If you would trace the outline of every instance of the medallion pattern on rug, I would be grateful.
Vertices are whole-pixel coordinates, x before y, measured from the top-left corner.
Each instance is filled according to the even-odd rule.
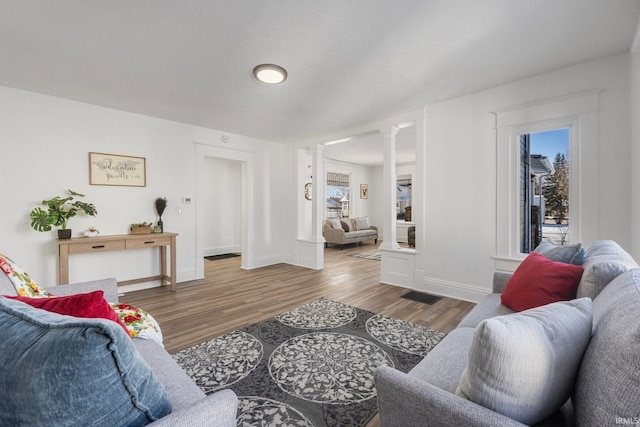
[[[271,376],[279,387],[288,393],[308,401],[319,403],[341,404],[359,402],[376,396],[373,376],[377,367],[383,364],[394,366],[393,361],[380,347],[365,339],[344,334],[328,333],[313,333],[293,338],[279,346],[272,354],[269,361],[269,369]]]
[[[446,335],[409,322],[379,315],[340,303],[324,299],[320,299],[261,322],[179,352],[173,357],[207,394],[226,388],[234,390],[240,401],[237,418],[237,426],[364,426],[377,412],[377,404],[374,377],[377,368],[384,363],[406,373],[414,366]]]
[[[284,324],[297,328],[308,329],[314,329],[335,328],[350,323],[356,316],[355,308],[324,299],[314,301],[292,310],[281,314],[275,317],[279,321]]]
[[[256,367],[263,357],[263,346],[259,340],[242,331],[236,331],[190,348],[188,352],[180,352],[173,357],[194,380],[198,386],[206,393],[211,393],[233,384],[247,376]]]

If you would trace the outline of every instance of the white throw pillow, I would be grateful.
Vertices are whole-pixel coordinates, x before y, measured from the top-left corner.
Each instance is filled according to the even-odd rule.
[[[340,221],[341,220],[337,218],[333,218],[332,220],[331,218],[331,224],[332,228],[337,229],[341,229],[342,227]]]
[[[358,217],[360,218],[355,218],[355,223],[357,231],[358,230],[366,230],[370,229],[369,220],[368,222],[368,217]]]
[[[583,265],[584,271],[577,292],[577,297],[588,297],[594,300],[602,290],[615,278],[629,269],[638,267],[636,261],[621,247],[615,241],[607,240],[593,242],[586,251],[586,259]]]
[[[590,340],[592,327],[592,301],[588,298],[554,303],[517,313],[495,317],[482,321],[475,330],[474,337],[469,351],[467,367],[463,373],[456,394],[462,397],[528,425],[542,421],[560,408],[572,394],[575,380],[582,356]]]

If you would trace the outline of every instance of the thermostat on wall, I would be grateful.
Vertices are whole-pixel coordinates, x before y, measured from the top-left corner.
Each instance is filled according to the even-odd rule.
[[[191,197],[183,197],[183,203],[186,204],[190,204],[192,201]]]

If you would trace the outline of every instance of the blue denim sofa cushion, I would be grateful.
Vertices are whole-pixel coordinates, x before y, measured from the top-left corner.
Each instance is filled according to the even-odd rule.
[[[23,426],[41,425],[58,426],[94,425],[107,426],[141,426],[171,413],[171,405],[164,389],[147,364],[135,349],[131,340],[118,324],[109,320],[76,318],[48,312],[31,307],[21,302],[0,297],[0,397],[0,425]]]

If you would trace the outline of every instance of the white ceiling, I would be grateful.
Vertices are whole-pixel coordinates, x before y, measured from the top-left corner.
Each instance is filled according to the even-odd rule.
[[[333,145],[327,145],[323,151],[323,158],[369,166],[383,165],[383,155],[382,138],[379,133],[367,133],[360,135],[356,135],[347,141]],[[411,163],[415,162],[415,157],[416,129],[414,125],[409,127],[401,128],[396,136],[395,152],[396,158],[396,164]]]
[[[428,104],[600,57],[630,51],[640,11],[640,0],[259,0],[55,0],[0,0],[0,85],[22,89],[279,142],[299,141],[336,134],[423,107]],[[251,72],[255,64],[277,63],[289,71],[289,79],[282,85],[268,86],[254,81]]]

